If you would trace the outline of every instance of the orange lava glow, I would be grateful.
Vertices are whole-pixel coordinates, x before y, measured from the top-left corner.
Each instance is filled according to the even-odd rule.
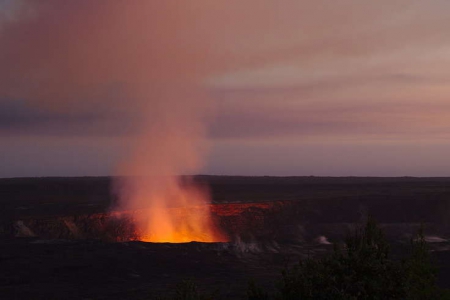
[[[141,234],[139,240],[147,242],[174,243],[183,243],[195,241],[198,242],[223,242],[227,241],[222,235],[217,233],[205,218],[205,215],[188,215],[187,219],[177,220],[176,221],[171,218],[167,219],[158,219],[160,225],[156,228],[149,227],[147,231]]]
[[[186,186],[173,182],[169,189],[165,189],[160,195],[148,194],[145,203],[151,203],[150,207],[137,211],[135,217],[139,240],[147,242],[176,243],[182,243],[195,241],[200,242],[225,242],[227,239],[214,224],[211,214],[211,207],[209,201],[208,193],[193,184]]]
[[[146,226],[140,230],[140,236],[139,240],[147,242],[155,242],[182,243],[195,241],[200,242],[225,242],[227,240],[213,224],[208,206],[200,207],[186,207],[169,209],[159,208],[154,208],[150,210],[144,210],[148,218]]]

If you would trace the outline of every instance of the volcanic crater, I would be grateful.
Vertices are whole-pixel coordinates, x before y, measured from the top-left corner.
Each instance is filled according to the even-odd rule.
[[[196,176],[195,180],[210,187],[213,202],[206,206],[178,207],[170,208],[170,213],[181,219],[198,210],[210,210],[214,225],[226,235],[228,242],[206,243],[156,243],[142,242],[132,220],[143,211],[112,210],[117,199],[110,194],[112,179],[104,177],[62,178],[21,178],[0,180],[0,203],[1,207],[0,232],[0,264],[1,268],[0,293],[4,298],[61,299],[145,299],[171,290],[176,283],[191,278],[205,291],[218,291],[218,298],[244,298],[248,280],[253,279],[272,289],[283,268],[306,256],[321,255],[330,251],[335,243],[341,242],[354,226],[366,216],[371,215],[379,222],[389,240],[401,249],[420,226],[425,224],[427,238],[439,267],[439,285],[449,288],[450,266],[449,244],[450,230],[447,216],[450,206],[450,178],[356,178]]]

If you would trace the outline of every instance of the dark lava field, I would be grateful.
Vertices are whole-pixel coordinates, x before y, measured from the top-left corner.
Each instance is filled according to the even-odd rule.
[[[150,299],[158,295],[170,295],[176,284],[188,278],[196,282],[200,290],[216,293],[217,299],[236,299],[245,298],[247,283],[251,279],[272,290],[282,269],[307,256],[319,256],[331,250],[334,243],[339,243],[368,215],[373,216],[384,230],[386,236],[392,245],[392,256],[400,256],[408,244],[411,237],[421,225],[425,226],[425,235],[432,251],[432,258],[439,269],[438,282],[441,287],[450,288],[450,178],[420,178],[406,177],[384,178],[340,177],[256,177],[198,176],[194,180],[209,187],[212,197],[211,209],[214,221],[230,238],[228,243],[196,243],[174,244],[133,241],[132,227],[126,214],[119,218],[109,209],[117,200],[111,193],[112,178],[102,177],[60,178],[22,178],[0,179],[0,299]]]

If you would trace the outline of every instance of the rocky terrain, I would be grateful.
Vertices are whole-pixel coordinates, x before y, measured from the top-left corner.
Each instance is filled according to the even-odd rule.
[[[412,234],[423,224],[433,257],[439,269],[439,285],[450,288],[450,246],[449,239],[450,178],[349,178],[289,177],[240,177],[198,176],[197,180],[210,187],[213,201],[210,207],[215,222],[229,237],[229,243],[154,244],[136,241],[132,220],[134,212],[110,210],[115,201],[110,178],[38,178],[0,179],[0,299],[149,299],[153,296],[173,290],[173,286],[184,279],[192,278],[205,291],[217,291],[218,298],[244,298],[248,279],[252,279],[271,287],[283,268],[303,257],[322,254],[332,249],[332,244],[341,242],[360,220],[369,214],[377,219],[393,246],[393,255],[400,255],[406,249]],[[187,209],[172,208],[175,214],[189,213],[189,209],[205,209],[194,207]]]

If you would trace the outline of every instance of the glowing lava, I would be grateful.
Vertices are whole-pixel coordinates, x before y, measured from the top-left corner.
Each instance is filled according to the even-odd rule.
[[[128,192],[128,203],[146,203],[150,206],[138,210],[135,214],[135,221],[139,240],[149,242],[160,242],[181,243],[194,241],[201,242],[222,242],[227,240],[226,238],[214,224],[211,214],[210,203],[207,191],[190,181],[182,183],[175,177],[159,178],[158,184],[152,188],[143,183],[144,178],[139,179],[135,178],[128,183],[133,183],[132,187]],[[152,178],[151,183],[155,184],[155,178]]]

